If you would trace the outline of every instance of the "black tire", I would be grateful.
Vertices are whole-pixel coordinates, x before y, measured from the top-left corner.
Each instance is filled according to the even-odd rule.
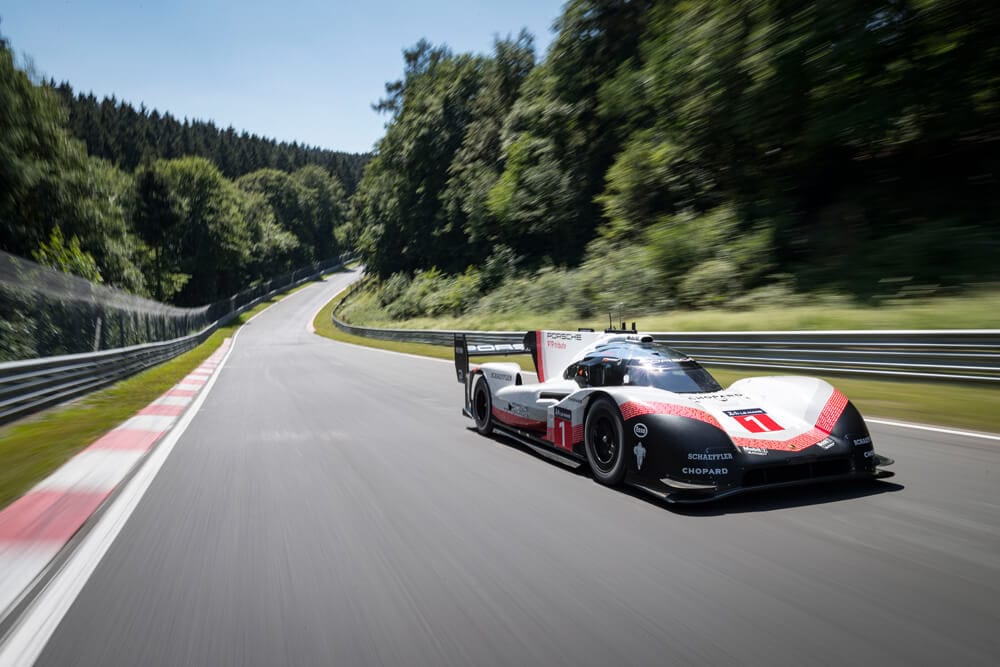
[[[607,398],[598,398],[590,407],[585,421],[584,438],[587,459],[596,480],[601,483],[610,486],[618,485],[623,480],[626,469],[624,426],[620,411],[616,403]]]
[[[487,435],[493,432],[492,403],[492,399],[491,392],[486,380],[482,375],[476,377],[473,389],[471,404],[473,416],[475,423],[476,429],[480,434]]]

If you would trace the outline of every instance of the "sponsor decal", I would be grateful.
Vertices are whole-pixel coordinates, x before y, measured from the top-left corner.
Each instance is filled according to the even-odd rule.
[[[528,417],[528,408],[522,405],[512,403],[508,403],[508,411],[515,415],[526,418]]]
[[[554,414],[555,418],[560,419],[571,420],[572,413],[569,409],[562,407],[554,407]]]
[[[636,457],[637,469],[641,471],[646,452],[642,442],[640,441],[634,448],[634,452]]]
[[[633,429],[636,436],[640,438],[646,437],[648,433],[648,427],[643,423],[636,423]]]
[[[740,399],[745,398],[743,395],[738,393],[734,394],[727,394],[708,393],[704,394],[693,394],[689,397],[697,401],[704,400],[711,400],[726,401],[732,399]]]
[[[853,441],[854,446],[861,446],[868,445],[872,443],[872,439],[869,435],[861,438],[855,439]]]
[[[763,414],[765,413],[763,409],[757,408],[747,408],[749,409],[725,410],[724,412],[727,416],[734,417]]]
[[[745,446],[741,448],[744,454],[751,455],[761,456],[765,456],[768,454],[768,450],[764,448],[758,447],[753,447]]]
[[[817,446],[825,450],[832,448],[836,444],[834,440],[828,437],[817,443]]]
[[[728,468],[692,468],[686,467],[682,469],[682,473],[686,475],[705,476],[716,476],[729,474]]]
[[[491,371],[489,376],[493,379],[509,382],[513,380],[513,376],[508,374],[496,372],[497,371]]]
[[[545,332],[545,347],[563,350],[568,348],[566,341],[574,341],[578,342],[583,340],[582,334],[569,332]]]
[[[750,409],[726,410],[723,412],[735,420],[748,431],[752,433],[759,433],[780,431],[785,429],[781,426],[762,409],[758,408],[748,408]]]
[[[513,352],[524,351],[524,347],[523,344],[504,344],[478,344],[468,345],[468,351],[473,352],[485,353],[492,352]],[[460,351],[462,349],[456,346],[456,351]]]
[[[864,452],[864,458],[872,458],[875,454],[874,450],[869,450]]]
[[[706,461],[727,460],[733,460],[733,453],[707,453],[689,452],[687,456],[688,460]]]

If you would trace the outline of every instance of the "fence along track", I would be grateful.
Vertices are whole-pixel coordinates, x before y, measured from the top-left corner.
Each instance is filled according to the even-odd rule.
[[[229,300],[230,310],[196,333],[168,340],[88,353],[55,356],[5,362],[0,363],[0,423],[5,423],[48,407],[85,394],[173,358],[201,344],[216,330],[268,298],[343,266],[349,259],[343,258],[338,260],[315,264],[236,295]]]

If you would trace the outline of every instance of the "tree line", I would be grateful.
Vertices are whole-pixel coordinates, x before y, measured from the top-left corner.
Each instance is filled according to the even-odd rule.
[[[465,290],[488,290],[512,275],[590,266],[592,275],[627,285],[630,276],[643,275],[644,293],[654,292],[663,304],[699,305],[781,281],[799,290],[830,288],[864,295],[886,278],[959,285],[998,277],[1000,190],[1000,8],[973,0],[810,2],[778,0],[569,0],[555,26],[558,34],[541,61],[528,33],[497,40],[489,55],[459,54],[424,40],[404,52],[404,77],[386,85],[386,96],[377,106],[390,120],[352,200],[351,231],[370,271],[393,282],[394,299],[408,281],[449,274]]]
[[[369,156],[322,149],[293,142],[281,142],[244,131],[239,133],[231,126],[225,129],[219,128],[211,121],[179,120],[168,112],[163,113],[140,104],[138,109],[128,102],[111,97],[99,100],[92,94],[75,93],[68,82],[57,84],[53,78],[46,84],[58,93],[68,113],[68,126],[73,135],[84,142],[90,155],[106,159],[121,169],[132,172],[142,163],[161,158],[168,159],[190,156],[204,157],[217,166],[225,177],[232,179],[260,169],[271,168],[289,172],[311,165],[317,165],[337,178],[349,194],[354,191]]]
[[[46,83],[36,84],[16,62],[9,44],[0,37],[0,249],[98,282],[181,306],[203,305],[232,294],[248,284],[339,253],[345,249],[348,194],[339,178],[327,168],[354,170],[361,158],[219,131],[207,123],[178,123],[173,118],[107,101],[96,107],[89,98],[73,97],[66,85],[59,92]]]

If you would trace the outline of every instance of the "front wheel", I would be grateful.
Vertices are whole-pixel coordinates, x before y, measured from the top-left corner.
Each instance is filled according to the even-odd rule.
[[[480,375],[476,379],[473,390],[472,401],[472,410],[476,428],[480,434],[487,435],[493,431],[492,406],[492,399],[489,387],[485,378]]]
[[[587,459],[596,480],[604,485],[613,486],[619,484],[625,475],[624,428],[620,411],[616,403],[606,398],[598,398],[591,407],[586,418],[584,432],[585,447]]]

